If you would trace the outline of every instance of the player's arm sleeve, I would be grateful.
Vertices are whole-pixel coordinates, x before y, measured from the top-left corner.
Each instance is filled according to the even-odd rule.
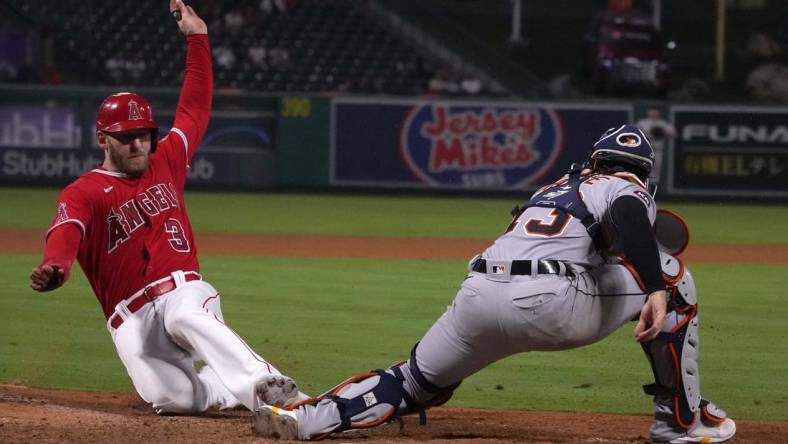
[[[82,237],[82,232],[78,225],[67,223],[56,226],[48,232],[43,258],[40,266],[48,265],[55,266],[63,270],[64,274],[64,281],[68,280],[72,266],[78,252]]]
[[[665,285],[662,276],[658,250],[647,208],[641,199],[631,195],[623,195],[614,200],[611,206],[611,217],[619,238],[622,251],[627,262],[634,268],[647,295],[658,290],[665,290]]]
[[[178,102],[174,123],[167,137],[173,145],[173,149],[183,150],[176,156],[185,155],[186,164],[190,163],[195,152],[208,127],[212,103],[213,87],[213,78],[211,52],[208,35],[204,34],[192,34],[187,36],[187,49],[185,75]]]
[[[71,185],[64,190],[58,198],[55,215],[46,234],[47,239],[59,227],[65,225],[73,225],[78,227],[81,236],[85,236],[88,225],[91,223],[92,215],[92,207],[89,195],[77,186]]]
[[[67,279],[74,260],[77,255],[81,241],[85,235],[92,216],[91,207],[88,195],[77,186],[72,185],[66,188],[58,198],[56,213],[46,234],[46,242],[43,259],[40,265],[52,265],[61,268],[64,272]]]

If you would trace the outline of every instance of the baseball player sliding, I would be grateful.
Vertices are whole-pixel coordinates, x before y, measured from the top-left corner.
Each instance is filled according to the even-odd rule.
[[[391,367],[354,376],[319,397],[282,408],[262,405],[254,415],[254,428],[259,435],[292,439],[319,439],[344,430],[374,426],[405,414],[419,412],[447,401],[462,380],[498,360],[519,352],[564,350],[590,344],[604,338],[632,319],[638,319],[634,332],[650,363],[657,382],[643,387],[654,399],[654,419],[649,433],[654,441],[678,443],[724,441],[735,435],[735,423],[721,410],[700,396],[698,369],[698,328],[696,291],[691,275],[679,259],[659,250],[652,227],[656,218],[656,205],[646,188],[655,157],[649,139],[633,124],[610,129],[595,143],[585,168],[574,166],[562,180],[538,190],[524,208],[513,211],[514,218],[505,233],[469,264],[469,273],[450,307],[412,349],[409,361]]]
[[[258,402],[275,405],[288,404],[303,396],[292,381],[255,352],[224,322],[218,292],[200,276],[195,242],[183,198],[187,168],[208,125],[213,87],[211,55],[206,25],[193,9],[178,0],[170,0],[170,9],[187,42],[185,75],[172,130],[160,140],[151,107],[143,97],[129,92],[110,95],[99,107],[96,122],[96,138],[105,155],[104,162],[66,187],[57,201],[57,213],[47,233],[43,262],[30,274],[30,286],[37,291],[49,291],[61,286],[67,279],[76,256],[103,309],[114,345],[139,395],[159,413],[195,414],[212,407],[229,408],[242,405],[254,411]],[[207,363],[199,371],[195,369],[195,359]]]

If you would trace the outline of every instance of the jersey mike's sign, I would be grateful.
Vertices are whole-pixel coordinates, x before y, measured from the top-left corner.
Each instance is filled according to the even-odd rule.
[[[673,192],[683,194],[772,197],[788,196],[788,122],[788,113],[774,108],[674,107],[673,114],[677,135],[674,144],[671,185]]]
[[[393,99],[337,98],[332,104],[332,118],[330,182],[335,185],[390,187],[506,190],[538,187],[559,178],[572,162],[583,161],[588,154],[592,144],[604,130],[631,120],[631,105],[546,104],[497,101],[481,102],[397,100]]]
[[[424,183],[434,185],[521,187],[534,184],[553,166],[563,150],[563,134],[558,116],[552,110],[535,108],[472,106],[452,105],[439,103],[414,106],[408,114],[402,127],[400,138],[400,150],[411,172]]]

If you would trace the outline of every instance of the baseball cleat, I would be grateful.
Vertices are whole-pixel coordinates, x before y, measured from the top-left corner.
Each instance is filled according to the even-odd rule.
[[[684,434],[672,439],[668,442],[672,444],[701,443],[718,443],[726,441],[732,438],[736,431],[736,426],[734,421],[727,417],[723,422],[718,425],[712,427],[705,425],[700,421],[692,428]]]
[[[296,415],[295,411],[290,411],[271,406],[261,406],[258,410],[254,412],[253,421],[253,429],[256,435],[263,437],[290,440],[294,440],[298,439],[298,431]]]
[[[263,404],[276,407],[284,407],[297,401],[299,396],[299,391],[297,386],[293,379],[283,375],[266,375],[259,380],[255,385],[255,394],[260,404]]]

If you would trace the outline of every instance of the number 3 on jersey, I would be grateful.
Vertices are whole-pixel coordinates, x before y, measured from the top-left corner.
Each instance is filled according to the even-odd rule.
[[[174,218],[171,218],[165,221],[164,226],[165,230],[168,234],[168,241],[173,249],[178,252],[189,252],[190,248],[188,240],[185,235],[181,222]]]
[[[553,209],[546,218],[530,218],[523,224],[523,228],[526,234],[527,235],[545,237],[553,237],[561,235],[566,227],[568,226],[571,216],[564,211]]]

